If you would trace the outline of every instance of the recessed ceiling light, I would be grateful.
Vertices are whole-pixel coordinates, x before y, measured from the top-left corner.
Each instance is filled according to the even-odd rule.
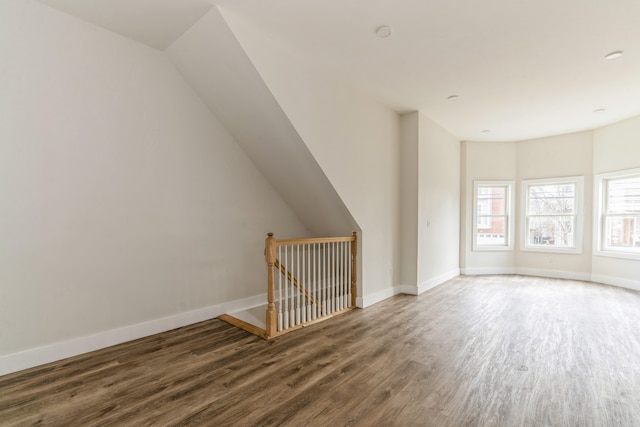
[[[390,36],[392,32],[392,31],[391,27],[387,26],[381,26],[376,29],[376,35],[380,38],[386,38]]]
[[[450,101],[454,101],[458,99],[460,97],[457,95],[452,95],[447,98]]]
[[[490,133],[490,130],[486,129],[485,129],[480,132],[484,133]]]
[[[605,58],[606,60],[610,60],[618,58],[623,55],[623,51],[615,51],[606,55]]]
[[[597,114],[603,113],[607,110],[603,108],[598,109],[594,110],[594,113],[599,113]]]

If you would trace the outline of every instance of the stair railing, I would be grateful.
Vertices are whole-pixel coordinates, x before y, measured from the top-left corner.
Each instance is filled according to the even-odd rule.
[[[357,287],[357,235],[354,231],[352,236],[328,238],[288,239],[277,240],[270,232],[265,242],[265,256],[268,269],[268,283],[266,319],[266,336],[270,338],[281,334],[339,314],[356,307]]]

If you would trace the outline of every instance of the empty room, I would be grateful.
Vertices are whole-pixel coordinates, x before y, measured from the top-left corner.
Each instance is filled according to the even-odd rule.
[[[590,1],[334,0],[1,0],[0,5],[0,426],[188,425],[243,426],[635,426],[640,425],[640,11],[638,0]]]

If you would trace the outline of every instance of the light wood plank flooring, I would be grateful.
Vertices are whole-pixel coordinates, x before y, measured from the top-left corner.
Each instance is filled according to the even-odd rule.
[[[358,310],[267,342],[216,319],[0,378],[0,425],[117,426],[167,425],[250,426],[276,425],[305,426],[640,426],[640,293],[591,283],[515,276],[489,276],[481,277],[459,277],[420,296],[397,296],[364,310]]]

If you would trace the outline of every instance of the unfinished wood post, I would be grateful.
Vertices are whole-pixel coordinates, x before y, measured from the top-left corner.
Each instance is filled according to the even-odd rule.
[[[357,289],[357,232],[354,231],[352,234],[353,236],[353,240],[351,243],[351,261],[352,265],[351,288],[351,306],[354,307],[356,306]]]
[[[274,267],[276,260],[276,240],[273,236],[273,233],[268,233],[268,237],[265,241],[265,257],[268,269],[268,303],[266,313],[266,333],[267,337],[271,337],[275,335],[277,328],[277,317],[274,300],[275,300],[275,284]]]

